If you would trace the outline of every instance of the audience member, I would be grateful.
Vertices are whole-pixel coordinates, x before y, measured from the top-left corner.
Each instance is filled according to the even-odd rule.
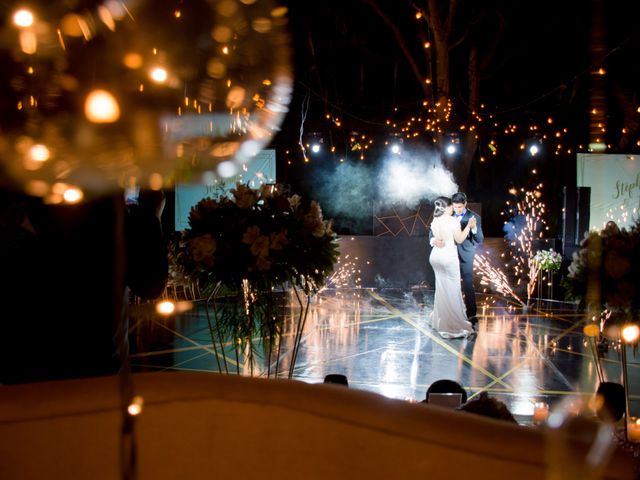
[[[625,388],[620,384],[612,382],[602,382],[598,387],[596,394],[596,415],[603,421],[617,422],[622,418],[625,413],[626,407]]]
[[[10,206],[2,209],[2,217],[13,221],[0,231],[0,244],[3,249],[0,301],[13,315],[4,314],[0,323],[0,383],[19,383],[114,374],[120,370],[123,358],[127,353],[127,317],[125,311],[126,289],[125,278],[131,276],[130,268],[141,273],[136,292],[147,292],[151,295],[162,293],[166,276],[166,253],[151,245],[162,245],[160,228],[143,228],[151,223],[135,224],[126,212],[123,195],[117,193],[99,198],[88,198],[78,205],[46,205],[39,199],[28,199],[29,215],[12,215],[17,209]],[[149,248],[142,256],[151,270],[142,272],[136,264],[141,258],[133,254],[127,263],[126,246],[132,235],[138,236],[137,241]],[[10,241],[15,231],[29,240],[17,243]],[[21,229],[16,231],[16,221]],[[152,216],[159,224],[154,212]]]
[[[137,203],[128,205],[126,218],[127,268],[126,282],[133,294],[142,299],[154,299],[159,297],[163,292],[166,285],[168,274],[168,252],[166,242],[162,232],[161,217],[165,203],[165,194],[160,190],[153,190],[141,189],[139,193]]]
[[[517,424],[516,420],[503,402],[499,401],[494,398],[490,398],[486,392],[482,392],[477,399],[470,400],[462,405],[459,410],[496,419],[501,420],[505,420]]]
[[[465,390],[461,384],[453,380],[446,379],[442,379],[434,382],[429,386],[426,392],[426,397],[423,403],[429,403],[429,397],[431,393],[446,393],[461,394],[460,403],[463,404],[467,401],[467,394]]]
[[[348,387],[348,380],[346,376],[342,374],[329,374],[325,376],[324,381],[323,383],[327,383],[341,385]]]

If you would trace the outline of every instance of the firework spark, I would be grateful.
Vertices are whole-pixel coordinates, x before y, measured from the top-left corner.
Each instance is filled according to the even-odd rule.
[[[518,301],[524,308],[525,304],[517,295],[510,286],[507,278],[504,272],[501,270],[492,266],[488,259],[483,254],[476,254],[474,260],[474,268],[480,275],[480,284],[487,286],[491,286],[499,293],[513,298]]]
[[[320,293],[329,288],[341,289],[339,288],[361,288],[361,279],[360,277],[361,271],[358,264],[360,258],[355,256],[353,260],[349,260],[350,255],[345,255],[344,259],[339,258],[333,273],[331,275],[327,280],[325,286],[317,293]]]
[[[506,214],[509,218],[505,223],[505,230],[510,241],[513,271],[517,279],[517,286],[525,280],[527,287],[527,302],[531,299],[538,279],[539,267],[535,259],[534,239],[542,238],[544,233],[548,228],[544,219],[545,206],[540,199],[542,184],[539,184],[534,191],[528,191],[521,189],[522,198],[514,203],[507,202]]]

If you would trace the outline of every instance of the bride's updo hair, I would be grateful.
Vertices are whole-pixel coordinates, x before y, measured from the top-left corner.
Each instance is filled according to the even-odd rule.
[[[438,217],[444,214],[447,207],[452,205],[451,199],[447,197],[442,196],[437,198],[434,202],[434,217]]]

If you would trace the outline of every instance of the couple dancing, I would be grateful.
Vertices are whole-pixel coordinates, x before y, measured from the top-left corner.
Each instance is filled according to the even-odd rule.
[[[438,197],[434,202],[434,218],[431,225],[430,242],[432,248],[429,260],[435,274],[435,291],[433,311],[431,315],[431,325],[443,338],[461,338],[473,334],[477,323],[475,293],[473,283],[473,263],[476,245],[482,243],[483,239],[480,216],[476,213],[466,208],[467,200],[465,193],[458,192],[451,197]],[[461,289],[461,278],[464,295],[464,301]]]

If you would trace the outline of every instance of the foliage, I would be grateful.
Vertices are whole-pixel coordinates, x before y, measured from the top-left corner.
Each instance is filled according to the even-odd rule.
[[[638,313],[640,294],[637,283],[640,272],[640,220],[629,229],[619,229],[613,223],[600,232],[592,232],[583,240],[580,250],[575,253],[567,277],[562,281],[568,299],[579,301],[581,308],[600,313],[606,309],[620,313],[619,318],[631,318]]]
[[[192,208],[189,217],[189,227],[184,234],[185,250],[181,258],[184,270],[190,275],[199,277],[204,283],[218,283],[227,288],[238,291],[242,290],[244,281],[248,283],[253,291],[270,290],[288,285],[300,288],[307,294],[319,289],[331,273],[338,254],[337,241],[330,222],[323,219],[320,205],[314,201],[306,203],[297,195],[287,196],[278,186],[266,185],[257,190],[238,183],[232,191],[232,198],[222,196],[217,199],[205,198]]]
[[[321,207],[316,201],[304,202],[299,195],[288,196],[277,185],[265,185],[256,190],[238,182],[230,197],[220,195],[217,199],[205,198],[192,208],[189,217],[189,228],[184,232],[176,258],[183,271],[192,278],[197,277],[203,291],[210,291],[214,302],[215,323],[211,321],[207,307],[211,335],[219,368],[228,371],[227,348],[232,350],[239,374],[241,365],[247,366],[252,376],[257,363],[258,345],[262,346],[268,377],[271,371],[272,359],[276,357],[275,372],[277,377],[280,354],[280,336],[286,317],[286,290],[290,290],[300,305],[295,331],[294,349],[289,358],[291,376],[307,310],[303,305],[300,293],[306,294],[308,308],[309,295],[318,291],[331,275],[338,256],[338,244],[331,222],[323,219]]]
[[[534,257],[533,261],[536,263],[539,270],[553,273],[559,271],[562,263],[562,255],[552,249],[547,250],[541,250],[537,251]]]

